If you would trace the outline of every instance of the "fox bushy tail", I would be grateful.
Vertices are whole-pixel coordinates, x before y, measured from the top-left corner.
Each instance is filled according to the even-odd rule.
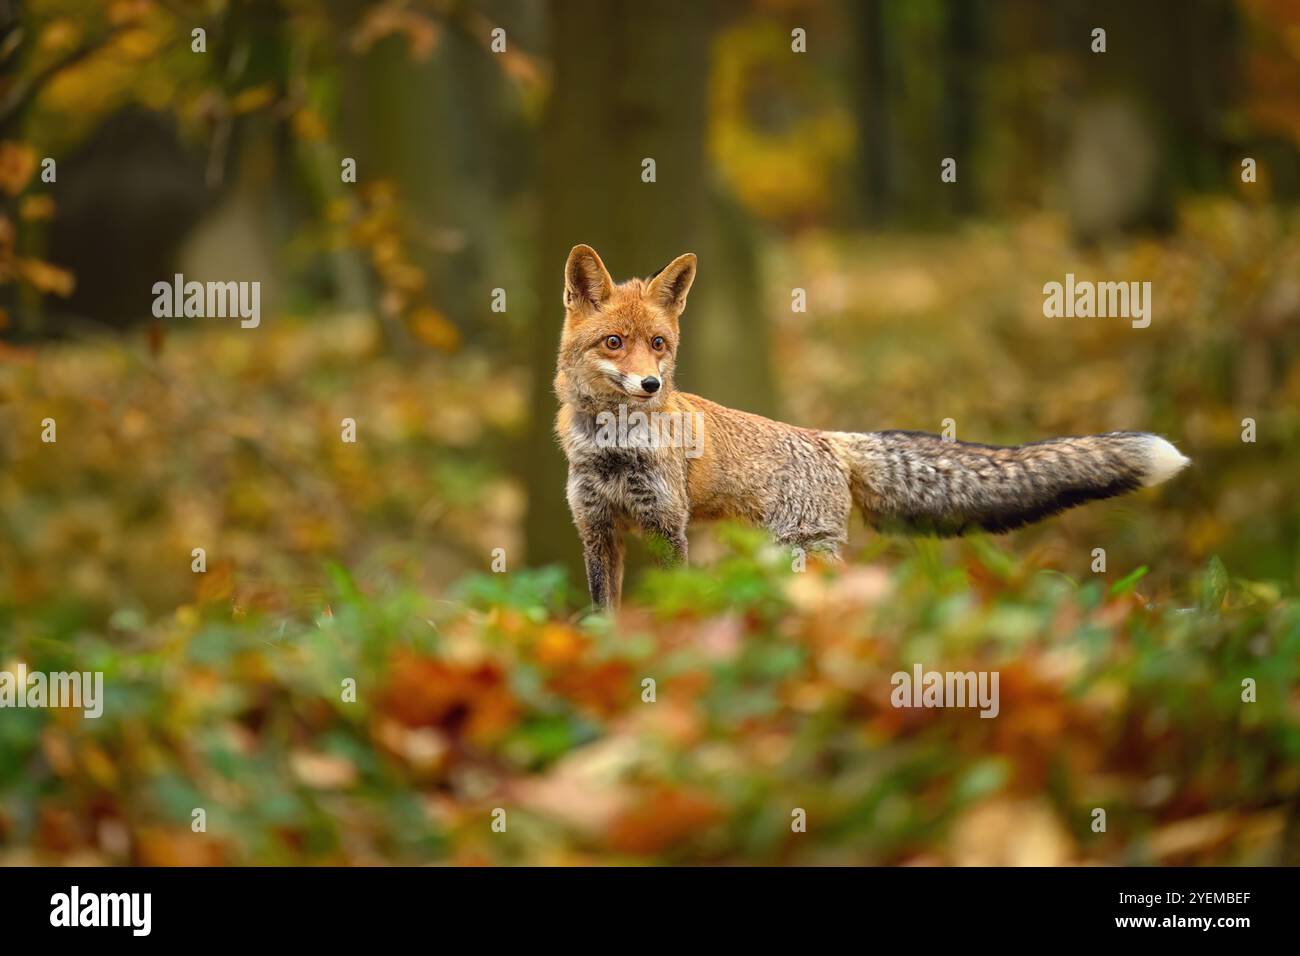
[[[1091,436],[1055,438],[1018,446],[997,446],[954,441],[921,432],[887,431],[847,436],[854,499],[872,524],[881,529],[948,535],[979,529],[1003,533],[1088,501],[1106,498],[1165,481],[1189,463],[1165,438],[1141,432],[1114,432]]]

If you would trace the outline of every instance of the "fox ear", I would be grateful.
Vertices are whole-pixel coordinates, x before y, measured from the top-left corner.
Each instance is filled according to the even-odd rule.
[[[573,246],[566,263],[564,301],[566,309],[582,305],[593,308],[598,307],[610,298],[613,288],[613,281],[600,258],[594,249],[584,244]]]
[[[679,314],[684,308],[686,299],[696,275],[697,261],[695,254],[687,253],[678,257],[652,277],[647,287],[646,296],[674,314]]]

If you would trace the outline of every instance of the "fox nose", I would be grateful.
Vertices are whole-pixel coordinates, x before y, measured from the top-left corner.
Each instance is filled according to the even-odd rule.
[[[660,387],[660,380],[654,376],[644,377],[641,384],[643,389],[649,393],[656,393]]]

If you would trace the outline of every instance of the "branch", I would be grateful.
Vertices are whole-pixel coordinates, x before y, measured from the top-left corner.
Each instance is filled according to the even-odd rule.
[[[82,44],[67,53],[61,58],[48,65],[24,82],[17,83],[0,102],[0,128],[4,127],[25,110],[40,91],[57,75],[86,59],[103,48],[120,33],[127,29],[127,25],[117,25],[97,40]]]

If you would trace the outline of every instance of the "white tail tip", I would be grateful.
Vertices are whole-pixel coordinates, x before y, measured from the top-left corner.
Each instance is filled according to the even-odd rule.
[[[1147,438],[1147,448],[1148,462],[1143,481],[1143,485],[1148,487],[1160,484],[1173,477],[1190,463],[1190,459],[1181,454],[1173,444],[1160,436],[1150,435]]]

